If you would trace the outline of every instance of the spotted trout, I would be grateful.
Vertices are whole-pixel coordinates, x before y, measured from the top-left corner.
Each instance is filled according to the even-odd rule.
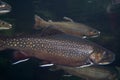
[[[2,30],[11,29],[12,27],[13,26],[9,23],[5,21],[1,20],[0,21],[0,30]]]
[[[114,53],[94,43],[93,43],[81,38],[77,39],[71,36],[66,36],[68,35],[64,36],[67,37],[71,38],[69,39],[63,37],[60,37],[61,35],[57,37],[58,36],[52,37],[54,36],[46,37],[40,37],[39,34],[37,35],[23,35],[7,37],[1,37],[0,40],[0,50],[6,49],[7,48],[19,50],[25,52],[22,54],[29,56],[29,57],[33,57],[50,62],[54,64],[75,67],[83,67],[93,65],[104,65],[109,64],[114,61],[115,57]]]
[[[11,6],[7,3],[0,0],[0,14],[3,14],[7,13],[11,11]]]
[[[53,70],[55,67],[58,71],[59,69],[63,70],[69,74],[75,76],[82,78],[86,80],[118,80],[118,72],[116,68],[115,67],[101,66],[93,66],[81,68],[70,67],[64,66],[53,66],[54,67]]]
[[[77,23],[75,22],[71,19],[67,17],[64,17],[65,20],[69,20],[68,21],[56,22],[54,22],[50,20],[48,22],[39,17],[40,16],[35,15],[35,23],[34,27],[35,29],[46,28],[50,27],[55,29],[59,30],[64,33],[67,34],[79,37],[85,38],[90,37],[88,38],[93,37],[98,37],[100,35],[100,31],[97,30],[86,25],[81,23]]]

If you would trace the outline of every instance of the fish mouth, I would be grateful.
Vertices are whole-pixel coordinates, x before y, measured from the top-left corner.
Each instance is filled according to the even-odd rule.
[[[100,33],[102,32],[98,31],[93,31],[95,32],[90,32],[86,37],[94,38],[100,36]]]
[[[93,38],[100,36],[100,32],[101,33],[99,30],[98,32],[94,33],[95,34],[90,37]]]
[[[5,30],[13,28],[12,27],[11,23],[9,26],[5,27],[0,27],[0,30]]]
[[[12,24],[9,24],[9,27],[6,29],[11,29],[12,28]]]
[[[106,51],[104,51],[101,53],[102,52],[98,53],[94,52],[94,53],[90,55],[90,61],[96,65],[106,65],[112,63],[115,59],[115,54],[109,51],[110,52]]]
[[[93,38],[100,36],[98,35],[95,35],[93,36],[90,37]]]
[[[98,64],[100,65],[104,65],[111,64],[115,59],[115,54],[113,53],[105,53],[104,56]]]

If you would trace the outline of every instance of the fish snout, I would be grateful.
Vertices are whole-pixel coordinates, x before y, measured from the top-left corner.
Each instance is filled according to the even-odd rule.
[[[12,27],[12,24],[9,24],[9,29],[13,28]]]
[[[97,53],[95,52],[90,55],[90,58],[91,62],[97,65],[106,65],[112,63],[115,59],[115,54],[109,51],[107,52],[108,51],[105,51]]]
[[[100,31],[94,30],[95,31],[91,31],[87,34],[92,37],[92,38],[97,37],[100,35]]]
[[[103,52],[103,56],[99,63],[97,64],[101,65],[104,65],[112,63],[115,59],[115,54],[109,51],[105,51],[107,52]]]
[[[100,36],[100,31],[96,30],[90,30],[87,32],[87,36],[92,38]]]

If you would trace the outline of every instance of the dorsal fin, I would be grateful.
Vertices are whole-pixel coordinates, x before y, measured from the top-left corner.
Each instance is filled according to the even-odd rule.
[[[48,20],[48,22],[54,22],[52,20]]]
[[[34,28],[37,29],[39,27],[37,26],[41,26],[39,25],[43,23],[43,22],[47,22],[46,21],[42,19],[42,18],[37,15],[35,15],[35,21]]]
[[[40,17],[41,16],[35,15],[35,21],[39,20],[40,21],[46,21]]]
[[[70,18],[65,16],[64,18],[63,16],[63,19],[68,21],[71,22],[75,22]]]

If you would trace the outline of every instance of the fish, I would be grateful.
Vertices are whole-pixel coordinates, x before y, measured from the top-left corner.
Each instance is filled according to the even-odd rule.
[[[62,35],[58,36],[59,37],[55,36],[56,37],[52,36],[40,37],[39,34],[29,34],[25,35],[20,34],[22,35],[12,36],[2,36],[0,39],[0,50],[3,50],[8,48],[10,49],[14,49],[22,51],[24,55],[28,56],[29,57],[35,57],[35,58],[47,61],[53,64],[68,66],[75,67],[85,67],[93,65],[106,65],[112,63],[115,59],[115,54],[112,52],[104,48],[103,47],[96,44],[87,40],[81,38],[77,39],[75,39],[75,37],[70,36],[66,35],[66,36],[62,37]],[[64,37],[66,37],[70,38],[68,39]]]
[[[84,38],[91,38],[98,37],[100,35],[100,31],[97,30],[93,28],[81,23],[77,23],[75,22],[71,19],[67,17],[64,17],[65,20],[66,20],[68,21],[63,21],[59,22],[60,21],[56,22],[51,21],[53,20],[46,21],[42,19],[42,18],[37,15],[35,15],[35,22],[34,29],[40,30],[38,29],[43,28],[45,28],[46,29],[50,27],[51,28],[56,29],[66,34],[67,34],[79,37]]]
[[[1,20],[0,21],[0,30],[4,30],[11,29],[12,28],[12,24],[9,23],[5,21]]]
[[[5,14],[10,12],[12,7],[10,7],[12,6],[7,3],[0,0],[0,14]]]
[[[56,66],[52,66],[53,69],[56,68],[56,70],[62,70],[70,76],[70,75],[73,76],[71,75],[76,76],[82,78],[86,80],[118,80],[118,72],[116,68],[115,67],[105,66],[92,66],[81,68],[70,67],[57,65]],[[68,75],[63,75],[66,76]]]
[[[111,0],[108,4],[106,8],[106,12],[109,14],[113,14],[118,13],[116,12],[120,10],[119,9],[120,1],[118,0]]]

